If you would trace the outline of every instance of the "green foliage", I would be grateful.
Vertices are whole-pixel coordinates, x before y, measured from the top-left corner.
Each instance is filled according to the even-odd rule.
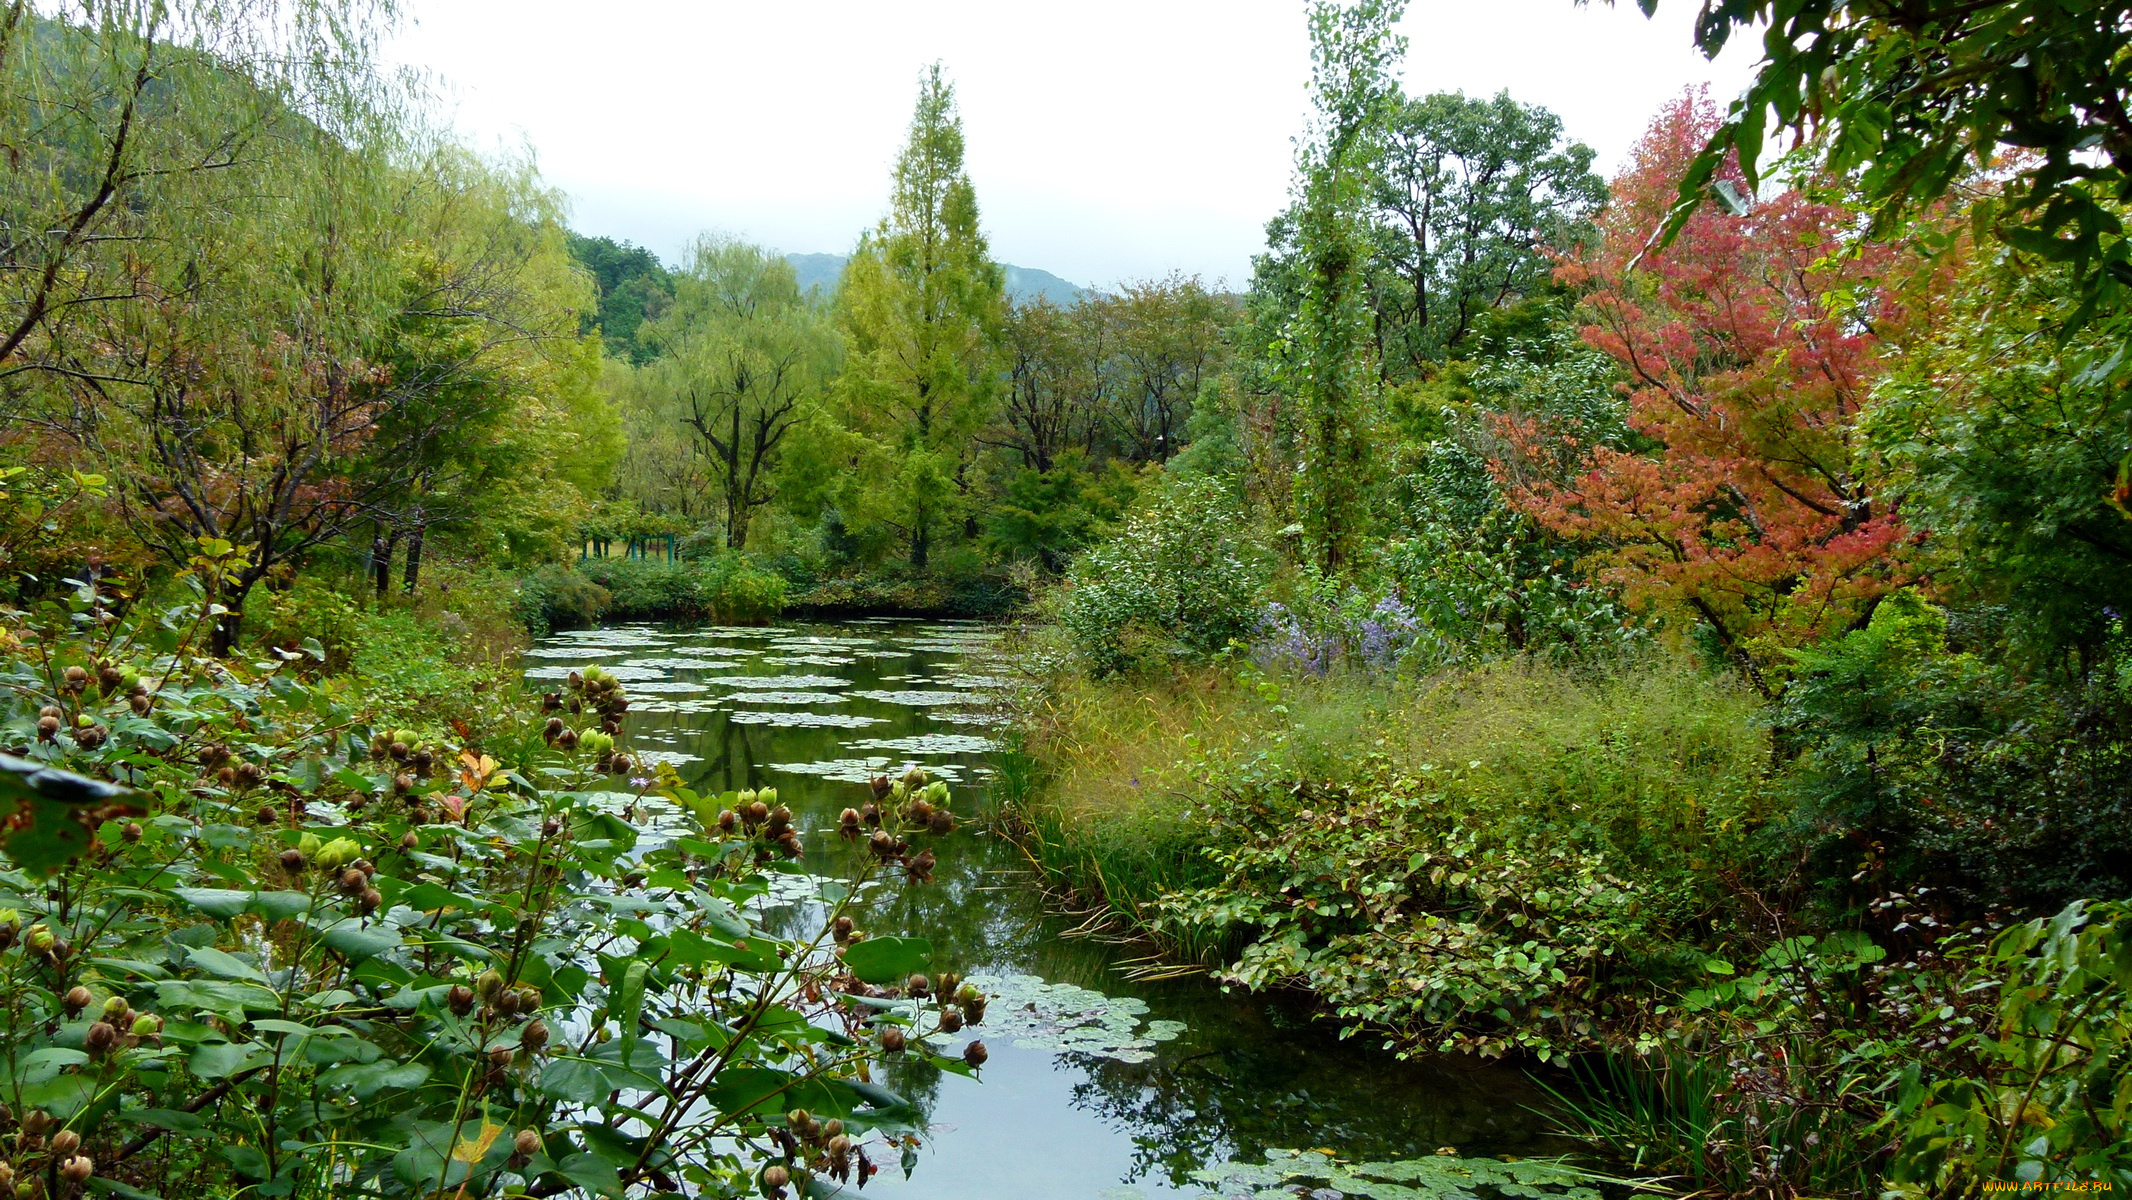
[[[1114,538],[1084,555],[1075,566],[1059,618],[1095,674],[1108,675],[1156,664],[1206,658],[1248,633],[1256,614],[1256,596],[1267,575],[1262,555],[1246,536],[1243,519],[1229,495],[1216,482],[1185,478],[1144,499]]]
[[[1278,371],[1301,411],[1296,510],[1311,554],[1324,574],[1341,574],[1353,564],[1364,536],[1372,468],[1368,427],[1373,409],[1376,371],[1369,340],[1365,284],[1367,232],[1363,211],[1373,156],[1398,94],[1391,72],[1405,42],[1392,32],[1403,9],[1403,0],[1360,0],[1351,6],[1320,0],[1310,8],[1315,125],[1298,162],[1298,209],[1295,221],[1299,284],[1297,313],[1278,358]]]
[[[1131,505],[1138,490],[1138,480],[1116,460],[1101,474],[1085,470],[1077,454],[1066,454],[1049,470],[1024,469],[1013,476],[988,517],[990,546],[1008,558],[1033,558],[1051,573],[1061,572],[1073,554],[1103,537]]]
[[[1997,1000],[1990,1024],[1966,1029],[1946,1052],[1974,1055],[1975,1070],[1940,1079],[1914,1061],[1901,1070],[1887,1121],[1901,1139],[1889,1176],[1908,1194],[1965,1194],[1985,1181],[2107,1181],[2120,1188],[2132,1182],[2132,958],[2132,911],[2123,902],[2075,902],[2051,918],[2039,918],[2005,930],[1975,959],[1966,981],[1980,988],[1996,984]]]
[[[1267,1149],[1263,1165],[1229,1161],[1191,1172],[1194,1179],[1217,1189],[1208,1195],[1288,1196],[1298,1194],[1359,1200],[1476,1200],[1559,1197],[1569,1200],[1598,1200],[1603,1194],[1594,1184],[1613,1181],[1561,1162],[1537,1159],[1509,1160],[1464,1158],[1447,1152],[1432,1158],[1391,1162],[1346,1163],[1321,1150]]]
[[[639,330],[646,321],[660,318],[674,299],[675,278],[652,252],[625,241],[619,243],[609,237],[589,237],[574,233],[569,236],[569,254],[592,276],[597,288],[597,309],[581,314],[581,333],[600,332],[603,347],[620,359],[641,366],[657,353],[654,347],[639,339]]]
[[[560,629],[581,628],[596,624],[612,603],[612,594],[574,569],[550,564],[527,573],[517,582],[516,609],[525,628],[537,635]]]
[[[2132,790],[2127,786],[2132,704],[2110,668],[2069,683],[2021,676],[2010,665],[1949,647],[1947,614],[1907,592],[1882,602],[1868,626],[1823,646],[1797,652],[1798,672],[1784,700],[1784,724],[1802,751],[1791,775],[1798,802],[1792,835],[1820,854],[1821,874],[1833,880],[1858,871],[1902,889],[1926,882],[1993,904],[2061,903],[2079,895],[2119,895],[2132,887]],[[2121,637],[2111,668],[2125,660]]]
[[[1696,44],[1713,59],[1736,32],[1754,30],[1765,53],[1757,74],[1683,178],[1668,235],[1681,229],[1725,163],[1737,161],[1753,193],[1769,137],[1787,129],[1810,141],[1817,164],[1836,176],[1855,176],[1878,213],[1879,231],[1966,188],[1982,164],[2011,173],[2003,193],[1976,200],[1972,219],[2014,248],[2071,266],[2076,321],[2120,307],[2132,260],[2117,210],[2132,174],[2132,119],[2126,108],[2125,54],[2132,39],[2121,4],[2025,0],[1883,6],[1850,0],[1724,0],[1704,6],[1695,25]],[[1637,0],[1648,15],[1658,0]]]
[[[786,581],[737,553],[722,553],[712,558],[672,563],[651,559],[597,558],[578,563],[578,574],[609,595],[600,619],[640,620],[657,619],[702,619],[720,623],[760,623],[774,619],[785,605]]]
[[[847,428],[857,435],[864,468],[848,485],[872,504],[842,502],[846,519],[873,510],[904,533],[912,566],[923,569],[941,532],[959,512],[974,434],[990,420],[997,390],[997,341],[1002,316],[1003,278],[979,226],[977,198],[964,167],[964,138],[952,88],[936,63],[924,77],[906,144],[896,163],[890,213],[858,244],[836,295],[836,314],[846,344],[847,368],[836,385]]]
[[[2112,614],[2132,613],[2132,522],[2112,496],[2132,449],[2132,391],[2101,361],[2132,332],[2132,317],[2113,309],[2064,342],[2060,304],[2073,285],[2068,272],[2005,252],[1981,256],[1952,279],[1936,337],[1905,352],[1878,393],[1864,428],[1889,461],[1889,486],[1903,492],[1905,518],[1928,532],[1939,588],[1957,605],[2003,605],[2013,649],[2026,665],[2059,671],[2067,654],[2094,657]]]
[[[934,1067],[970,1070],[940,1055],[944,1005],[891,992],[876,1008],[842,1002],[850,978],[832,953],[835,919],[899,857],[847,851],[824,887],[820,927],[766,929],[749,916],[800,848],[773,791],[697,796],[668,773],[605,790],[644,767],[599,725],[536,737],[540,716],[521,711],[508,766],[469,733],[404,729],[348,711],[279,663],[222,662],[204,655],[214,619],[201,585],[190,603],[111,622],[93,590],[10,619],[0,643],[0,727],[30,758],[0,762],[0,802],[18,814],[0,854],[0,1081],[16,1180],[90,1174],[90,1187],[121,1195],[380,1197],[499,1193],[621,1197],[669,1193],[674,1179],[705,1196],[752,1195],[767,1163],[812,1188],[864,1173],[852,1145],[915,1130],[917,1108],[870,1081],[888,1026]],[[616,729],[627,698],[611,677],[588,667],[569,702]],[[854,939],[901,970],[931,969],[921,941]],[[901,781],[881,803],[891,832],[926,840],[905,809],[916,793]],[[649,801],[669,812],[654,840],[634,820]],[[936,811],[952,801],[937,783],[923,792]]]

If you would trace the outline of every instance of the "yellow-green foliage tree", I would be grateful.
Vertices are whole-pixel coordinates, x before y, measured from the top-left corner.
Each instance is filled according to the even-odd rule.
[[[637,423],[652,433],[656,444],[684,443],[686,457],[666,464],[675,487],[701,486],[708,496],[696,509],[723,518],[726,546],[744,548],[755,512],[778,497],[776,482],[788,437],[817,413],[827,393],[838,350],[836,334],[822,313],[801,294],[790,262],[757,246],[706,237],[693,250],[691,262],[676,275],[673,306],[639,334],[660,356],[637,371],[631,395]],[[644,497],[667,510],[668,496]]]
[[[902,530],[912,567],[924,568],[944,526],[956,516],[969,487],[975,435],[990,419],[998,388],[1004,279],[980,229],[977,199],[964,166],[964,139],[952,88],[936,63],[924,76],[907,143],[895,167],[891,211],[860,243],[845,270],[836,311],[848,358],[835,392],[847,427],[861,438],[853,447],[861,487],[887,501],[874,511]]]

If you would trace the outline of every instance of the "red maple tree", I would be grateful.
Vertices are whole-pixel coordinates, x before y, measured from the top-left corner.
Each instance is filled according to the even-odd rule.
[[[1865,240],[1857,212],[1794,189],[1769,198],[1752,198],[1736,167],[1721,174],[1718,192],[1663,249],[1652,246],[1684,170],[1720,118],[1706,96],[1690,93],[1663,110],[1616,181],[1595,248],[1558,268],[1558,278],[1585,291],[1585,340],[1620,363],[1636,449],[1578,445],[1535,422],[1505,418],[1512,453],[1496,465],[1511,502],[1555,536],[1589,547],[1584,564],[1640,606],[1701,622],[1762,687],[1784,648],[1861,622],[1881,596],[1907,581],[1903,550],[1910,540],[1893,502],[1875,494],[1857,421],[1889,346],[1918,327],[1915,260],[1890,243]],[[1566,474],[1531,469],[1567,457],[1581,467]]]

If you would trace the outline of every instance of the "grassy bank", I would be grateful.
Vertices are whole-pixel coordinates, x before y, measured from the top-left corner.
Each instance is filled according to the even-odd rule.
[[[1027,781],[1010,798],[1032,856],[1061,884],[1111,907],[1121,919],[1201,961],[1262,964],[1251,983],[1300,983],[1332,998],[1332,980],[1295,952],[1276,955],[1268,934],[1322,947],[1341,938],[1342,921],[1381,925],[1377,904],[1341,898],[1356,887],[1412,907],[1418,855],[1443,856],[1446,879],[1481,866],[1532,891],[1574,892],[1580,880],[1621,877],[1635,881],[1626,913],[1648,957],[1682,956],[1674,944],[1723,904],[1723,880],[1757,877],[1750,834],[1766,805],[1767,738],[1744,691],[1657,657],[1603,674],[1510,663],[1409,684],[1365,673],[1320,676],[1209,669],[1148,683],[1060,676],[1034,700],[1022,728]],[[1338,988],[1341,1015],[1387,1028],[1402,1045],[1431,1044],[1466,1025],[1383,1011],[1351,979]],[[1492,911],[1487,899],[1458,884],[1437,899]],[[1522,943],[1530,932],[1523,919],[1505,929]],[[1252,898],[1285,897],[1274,912]]]
[[[1505,661],[1403,682],[1375,673],[1282,674],[1220,661],[1194,671],[1102,681],[1062,672],[1029,699],[1001,788],[1029,853],[1054,881],[1232,987],[1304,991],[1347,1030],[1404,1053],[1451,1049],[1572,1069],[1565,1108],[1590,1140],[1636,1172],[1718,1195],[1961,1195],[2040,1157],[2098,1172],[2126,1171],[2124,1066],[2132,1049],[2120,975],[2132,962],[2132,912],[2119,903],[2077,901],[2057,913],[1967,913],[1935,889],[1885,890],[1856,907],[1832,904],[1815,864],[1827,852],[1797,767],[1773,754],[1768,705],[1728,678],[1655,653],[1598,671]]]

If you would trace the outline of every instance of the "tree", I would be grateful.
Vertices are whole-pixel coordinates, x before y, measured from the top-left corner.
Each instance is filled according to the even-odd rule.
[[[1314,124],[1303,145],[1299,167],[1296,237],[1302,292],[1282,368],[1300,408],[1302,461],[1297,476],[1297,504],[1304,533],[1319,568],[1329,575],[1343,572],[1356,555],[1365,520],[1370,466],[1368,434],[1376,372],[1368,336],[1364,281],[1368,243],[1364,214],[1375,150],[1397,90],[1390,73],[1405,44],[1391,32],[1403,8],[1403,0],[1357,0],[1350,8],[1329,0],[1315,0],[1310,11]]]
[[[837,314],[849,357],[836,389],[846,421],[876,444],[893,477],[878,482],[893,490],[912,566],[923,569],[947,511],[967,485],[973,439],[989,419],[996,400],[1003,279],[981,232],[976,196],[964,166],[964,140],[952,89],[937,63],[923,77],[908,140],[895,166],[890,213],[859,243],[837,290]]]
[[[801,294],[790,262],[756,246],[706,237],[694,246],[690,263],[676,277],[676,295],[669,313],[647,327],[646,342],[663,353],[643,371],[651,403],[690,430],[725,524],[725,545],[736,550],[745,546],[754,511],[777,498],[772,482],[787,435],[820,404],[834,370],[835,332]]]
[[[1090,452],[1098,439],[1108,405],[1111,374],[1103,368],[1111,352],[1111,323],[1103,306],[1088,301],[1065,310],[1041,297],[1008,310],[1002,336],[1006,380],[996,428],[987,434],[987,444],[1013,451],[1026,469],[1048,473],[1062,455],[1075,448]]]
[[[75,0],[43,6],[12,0],[0,7],[0,129],[9,130],[9,165],[0,178],[0,339],[0,388],[32,387],[25,374],[80,374],[100,311],[144,300],[130,264],[160,215],[229,174],[253,178],[294,111],[345,129],[379,99],[370,67],[390,0]]]
[[[2132,84],[2125,62],[2132,47],[2132,4],[2111,0],[1706,0],[1696,23],[1696,45],[1714,58],[1738,31],[1761,30],[1765,56],[1753,83],[1709,135],[1680,181],[1667,236],[1677,232],[1736,162],[1740,181],[1752,193],[1769,132],[1787,129],[1812,143],[1823,169],[1855,180],[1884,232],[1909,214],[1925,212],[1981,169],[2011,171],[2008,186],[1978,193],[1977,221],[2018,249],[2071,268],[2074,324],[2121,303],[2132,266],[2118,203],[2132,193]],[[1647,16],[1659,0],[1637,0]]]
[[[581,332],[600,331],[604,346],[617,357],[637,366],[649,361],[657,350],[638,336],[644,322],[657,320],[674,301],[675,278],[651,251],[606,237],[589,237],[574,233],[569,235],[569,252],[592,276],[597,287],[598,307],[581,313]]]
[[[1505,92],[1488,101],[1445,92],[1402,102],[1388,121],[1371,197],[1375,238],[1372,300],[1379,359],[1388,377],[1410,376],[1467,351],[1483,314],[1547,288],[1554,254],[1574,250],[1588,233],[1590,216],[1606,198],[1605,184],[1591,169],[1594,151],[1564,138],[1560,118],[1545,108],[1517,103]]]
[[[1589,548],[1585,565],[1641,605],[1691,618],[1766,691],[1787,647],[1857,626],[1911,572],[1902,555],[1909,537],[1892,498],[1876,492],[1858,423],[1889,346],[1911,335],[1926,315],[1903,303],[1900,251],[1886,244],[1854,241],[1855,212],[1793,189],[1738,214],[1698,211],[1669,248],[1644,256],[1651,233],[1664,222],[1677,181],[1717,123],[1713,106],[1689,96],[1667,107],[1639,145],[1601,223],[1599,247],[1563,271],[1566,283],[1587,288],[1585,339],[1619,363],[1627,378],[1630,426],[1644,447],[1589,446],[1589,469],[1565,482],[1523,470],[1515,453],[1497,467],[1513,502],[1553,534]],[[1562,454],[1564,439],[1513,418],[1505,426],[1528,461]]]
[[[1198,278],[1174,274],[1166,279],[1125,284],[1117,296],[1085,301],[1093,320],[1106,319],[1115,331],[1116,385],[1108,390],[1117,412],[1122,453],[1137,462],[1164,462],[1182,448],[1182,437],[1201,388],[1223,365],[1226,347],[1220,335],[1227,310],[1221,300],[1206,291]]]

